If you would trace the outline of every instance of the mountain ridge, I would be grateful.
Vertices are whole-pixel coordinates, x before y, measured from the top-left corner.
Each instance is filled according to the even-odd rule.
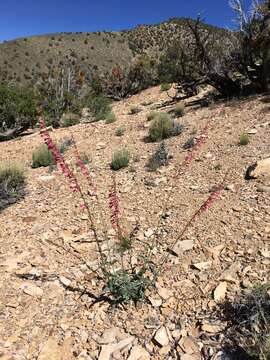
[[[34,86],[56,68],[60,68],[65,63],[70,62],[81,68],[84,73],[89,74],[97,73],[100,76],[106,77],[115,66],[119,66],[125,70],[129,68],[130,64],[140,55],[144,54],[154,59],[158,59],[168,46],[170,46],[176,41],[182,42],[187,48],[193,43],[187,25],[187,21],[195,21],[195,20],[184,18],[171,18],[164,22],[156,24],[144,25],[139,25],[132,29],[119,31],[77,32],[66,32],[38,35],[6,41],[0,44],[0,81],[15,84],[21,86]],[[229,38],[227,30],[203,23],[205,30],[210,32],[214,36],[218,35],[221,39]]]

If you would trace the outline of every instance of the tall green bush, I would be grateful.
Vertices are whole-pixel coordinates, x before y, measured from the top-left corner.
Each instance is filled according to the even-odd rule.
[[[106,119],[107,115],[112,111],[110,101],[105,95],[101,93],[101,94],[97,95],[90,92],[87,96],[84,102],[85,106],[89,108],[90,112],[93,117],[95,121],[103,120]]]
[[[29,128],[34,126],[36,122],[36,118],[37,98],[34,93],[30,90],[25,89],[21,88],[12,88],[4,85],[0,85],[0,140],[6,140],[13,137],[17,136]]]

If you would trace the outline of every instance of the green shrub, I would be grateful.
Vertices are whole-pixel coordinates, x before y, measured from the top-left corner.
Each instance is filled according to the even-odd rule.
[[[154,282],[149,279],[145,274],[145,273],[141,271],[137,273],[130,273],[124,270],[123,270],[108,274],[106,290],[111,294],[113,298],[116,303],[123,303],[143,301],[145,298],[145,291],[154,286]]]
[[[156,111],[152,111],[148,113],[147,117],[147,121],[151,121],[160,113]]]
[[[245,145],[249,144],[250,140],[249,139],[248,134],[244,133],[240,135],[239,142],[240,145]]]
[[[106,119],[107,115],[112,111],[109,99],[104,96],[106,95],[100,94],[98,95],[89,95],[85,103],[86,107],[88,107],[95,121],[103,120]]]
[[[160,140],[165,139],[172,136],[176,136],[182,133],[184,128],[183,125],[173,120],[169,114],[160,112],[160,113],[155,114],[154,118],[151,123],[149,129],[148,139],[152,142]]]
[[[69,123],[70,122],[72,126],[76,121],[74,121],[75,118],[78,122],[80,119],[79,114],[82,106],[81,102],[76,94],[69,93],[66,91],[64,91],[63,98],[59,98],[58,93],[54,87],[45,78],[39,88],[39,91],[44,100],[43,111],[43,115],[45,118],[47,125],[51,125],[56,128],[60,126],[70,126]],[[67,120],[67,125],[65,125],[65,121],[62,120],[66,115],[71,118]],[[63,122],[63,125],[60,123]]]
[[[36,114],[37,100],[33,92],[23,89],[10,88],[4,85],[0,85],[0,132],[6,133],[6,136],[0,137],[0,140],[5,140],[17,136],[21,133],[29,128],[34,126],[36,122]],[[9,131],[14,128],[14,131],[10,133],[9,137]]]
[[[178,117],[182,117],[184,115],[185,109],[185,104],[182,102],[181,102],[177,104],[176,105],[174,109],[174,114]]]
[[[113,113],[115,112],[110,111],[112,112],[109,112],[106,116],[106,124],[110,124],[116,122],[117,119],[115,114]]]
[[[174,119],[173,124],[173,128],[171,133],[170,136],[176,136],[180,135],[183,131],[184,130],[184,126],[176,121]]]
[[[1,163],[0,166],[0,208],[1,206],[1,199],[6,199],[10,197],[19,197],[22,193],[22,189],[25,184],[25,180],[24,171],[21,167],[16,164],[12,163]]]
[[[60,122],[60,126],[63,127],[69,127],[78,124],[80,121],[80,117],[76,114],[70,113],[66,113],[62,115]]]
[[[167,138],[170,136],[173,130],[173,122],[169,114],[165,113],[158,113],[151,122],[149,130],[149,140],[153,142]]]
[[[123,136],[125,131],[126,130],[124,126],[117,128],[115,132],[115,135],[121,137],[119,136]]]
[[[123,150],[116,151],[113,155],[111,164],[111,168],[114,170],[118,170],[120,169],[128,166],[130,157],[129,152],[125,149],[121,149]]]
[[[135,115],[133,114],[137,114],[143,110],[138,106],[132,106],[130,109],[130,114]]]
[[[163,91],[167,91],[171,89],[172,85],[169,83],[162,83],[160,87],[160,90]]]
[[[164,142],[162,142],[158,147],[154,154],[151,156],[147,164],[147,167],[149,171],[156,171],[159,167],[167,165],[169,160],[169,155]]]
[[[45,167],[49,166],[54,164],[54,161],[52,153],[48,150],[48,148],[46,144],[42,144],[39,146],[33,151],[32,156],[32,168]]]

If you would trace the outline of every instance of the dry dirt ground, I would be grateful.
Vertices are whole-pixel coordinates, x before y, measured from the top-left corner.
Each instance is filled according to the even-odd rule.
[[[187,247],[177,256],[169,255],[168,261],[157,281],[157,289],[149,292],[149,302],[116,307],[104,302],[94,303],[89,293],[79,291],[85,287],[90,293],[99,294],[103,285],[89,269],[97,267],[97,252],[87,225],[87,217],[80,207],[80,201],[71,194],[65,180],[59,171],[51,171],[47,168],[31,169],[31,155],[34,148],[41,143],[40,135],[34,134],[0,144],[0,160],[14,160],[24,165],[27,172],[26,196],[20,201],[9,206],[0,212],[0,359],[20,360],[31,359],[46,360],[135,359],[222,359],[220,348],[225,336],[223,330],[226,324],[215,315],[221,301],[230,300],[256,283],[269,281],[270,206],[269,202],[270,184],[266,177],[247,181],[244,176],[248,165],[270,156],[270,106],[259,97],[219,104],[204,108],[189,110],[179,121],[185,126],[182,134],[164,141],[172,157],[169,165],[153,173],[146,170],[144,165],[159,144],[144,142],[148,129],[147,114],[152,107],[167,99],[166,94],[154,88],[113,105],[118,121],[112,124],[99,123],[77,125],[71,128],[79,149],[90,157],[89,167],[93,176],[104,212],[102,217],[92,210],[99,228],[107,227],[109,234],[114,234],[109,224],[108,191],[112,183],[111,158],[113,151],[126,146],[132,156],[129,167],[116,173],[124,226],[130,228],[138,221],[140,226],[138,239],[151,243],[157,231],[160,243],[170,247],[187,221],[202,204],[228,171],[227,186],[220,197],[207,212],[198,218],[182,239]],[[209,126],[205,143],[200,149],[191,165],[184,172],[181,168],[187,152],[182,146],[194,133],[198,136],[207,123]],[[57,141],[70,136],[70,128],[52,131],[52,137]],[[249,131],[250,144],[239,147],[239,135]],[[131,105],[140,105],[143,111],[134,115],[129,114]],[[120,125],[127,128],[123,137],[117,137],[114,132]],[[164,208],[167,203],[166,216],[162,223],[159,219]],[[72,148],[66,152],[67,161],[72,161]]]

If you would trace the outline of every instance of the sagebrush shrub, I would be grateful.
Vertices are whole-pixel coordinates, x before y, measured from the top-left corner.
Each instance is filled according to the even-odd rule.
[[[68,138],[68,137],[63,139],[59,146],[59,150],[62,155],[65,151],[67,151],[73,144],[74,146],[74,141],[72,137]]]
[[[156,113],[150,125],[148,139],[152,142],[160,140],[165,139],[172,136],[176,136],[182,133],[183,129],[183,125],[180,124],[175,121],[173,121],[169,114],[160,112],[161,113]]]
[[[249,138],[248,134],[244,133],[240,135],[239,142],[240,145],[248,145],[250,141]]]
[[[171,89],[172,85],[169,83],[162,83],[160,87],[161,91],[167,91]]]
[[[112,112],[109,112],[106,116],[106,121],[105,119],[106,124],[108,124],[116,122],[117,119],[115,114],[113,113],[115,112],[110,111]]]
[[[158,147],[154,154],[151,156],[147,164],[147,167],[149,171],[156,171],[159,167],[164,166],[166,166],[168,163],[169,158],[169,154],[167,150],[164,142],[162,142]]]
[[[111,168],[114,170],[118,170],[120,169],[128,166],[130,157],[128,150],[124,149],[114,152],[112,159],[111,166]]]
[[[158,113],[154,118],[151,123],[149,129],[149,140],[153,142],[156,141],[168,138],[170,135],[173,128],[173,122],[169,114],[165,113]]]
[[[176,136],[180,135],[183,131],[184,130],[184,126],[176,121],[173,121],[173,128],[170,136]]]
[[[10,197],[16,197],[20,195],[22,187],[25,185],[25,177],[23,168],[18,165],[14,163],[1,163],[0,166],[0,198],[4,199]]]
[[[46,144],[41,144],[33,151],[32,156],[32,168],[45,167],[49,166],[54,164],[54,161],[52,153],[49,150]]]

